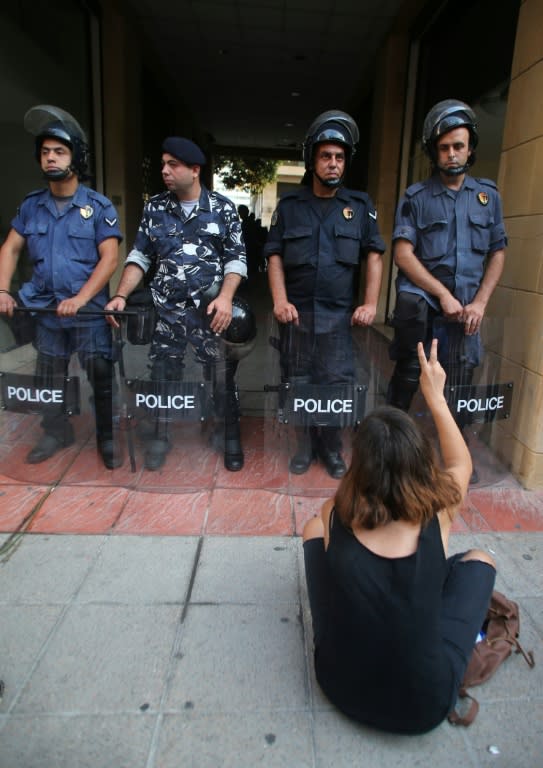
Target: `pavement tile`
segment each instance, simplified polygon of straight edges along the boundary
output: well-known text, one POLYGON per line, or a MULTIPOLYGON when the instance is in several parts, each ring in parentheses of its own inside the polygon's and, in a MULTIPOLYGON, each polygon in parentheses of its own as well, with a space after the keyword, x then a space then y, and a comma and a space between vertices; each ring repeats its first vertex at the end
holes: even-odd
POLYGON ((526 490, 496 487, 480 490, 469 490, 469 502, 487 522, 490 528, 497 531, 543 531, 543 501, 540 495, 526 490))
POLYGON ((19 530, 24 521, 36 507, 40 501, 48 492, 47 488, 42 487, 19 485, 9 485, 0 485, 0 530, 10 533, 19 530))
POLYGON ((80 588, 100 550, 104 543, 104 538, 100 536, 45 536, 26 534, 15 541, 7 538, 3 543, 3 550, 0 566, 2 589, 0 593, 0 605, 52 605, 69 603, 80 588))
MULTIPOLYGON (((0 642, 1 676, 5 686, 4 696, 0 700, 0 713, 8 712, 28 677, 47 639, 63 610, 63 605, 0 605, 0 642)), ((0 746, 0 765, 4 749, 0 746)))
POLYGON ((291 535, 294 529, 290 497, 284 494, 258 489, 245 489, 241 490, 216 488, 213 492, 206 529, 206 534, 223 535, 255 535, 278 536, 291 535))
POLYGON ((191 596, 191 604, 221 603, 258 604, 284 603, 294 605, 299 604, 297 542, 293 537, 230 537, 208 537, 204 539, 199 559, 197 572, 191 596))
POLYGON ((241 718, 237 713, 198 715, 189 708, 185 713, 178 715, 165 714, 162 724, 156 757, 155 768, 177 768, 184 766, 198 768, 254 768, 259 765, 268 768, 314 768, 310 715, 301 711, 283 712, 263 710, 244 714, 241 718))
POLYGON ((182 604, 188 589, 198 540, 194 537, 148 536, 109 536, 105 540, 82 587, 75 597, 75 602, 84 603, 157 604, 182 604))
POLYGON ((32 522, 31 529, 33 533, 98 534, 110 531, 121 512, 126 502, 128 490, 124 488, 110 488, 86 486, 77 490, 69 486, 62 486, 54 489, 44 502, 39 512, 32 522))
POLYGON ((126 502, 119 518, 115 524, 113 532, 119 534, 173 536, 193 536, 201 534, 204 530, 210 504, 211 492, 205 490, 198 492, 172 493, 148 491, 132 491, 128 494, 126 502))
POLYGON ((39 716, 10 719, 1 732, 0 768, 147 768, 149 750, 157 717, 143 714, 109 714, 102 716, 39 716))
POLYGON ((163 605, 87 604, 70 606, 49 642, 47 654, 42 657, 15 706, 13 714, 60 714, 71 712, 76 714, 137 713, 141 707, 156 709, 160 702, 169 655, 179 621, 180 605, 163 605))
POLYGON ((352 768, 357 765, 366 768, 418 768, 429 766, 433 768, 448 768, 452 765, 459 766, 473 766, 469 748, 465 742, 465 735, 460 728, 454 728, 445 723, 429 733, 414 737, 378 732, 349 720, 337 711, 314 711, 314 734, 316 758, 315 768, 352 768))
POLYGON ((305 663, 302 642, 302 631, 298 614, 298 606, 270 604, 266 605, 221 605, 191 605, 184 622, 179 646, 166 703, 167 711, 183 712, 189 702, 195 714, 210 713, 236 713, 242 720, 246 713, 270 709, 300 709, 306 702, 305 663))

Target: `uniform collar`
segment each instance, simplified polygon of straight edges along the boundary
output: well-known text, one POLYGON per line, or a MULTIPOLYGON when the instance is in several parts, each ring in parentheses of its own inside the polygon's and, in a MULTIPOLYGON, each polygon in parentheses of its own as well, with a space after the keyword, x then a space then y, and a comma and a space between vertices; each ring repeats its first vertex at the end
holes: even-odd
MULTIPOLYGON (((197 207, 197 211, 211 211, 210 194, 206 187, 201 183, 201 191, 197 207)), ((168 210, 174 212, 179 210, 180 202, 177 196, 172 192, 168 191, 165 193, 166 197, 166 206, 168 210)))
MULTIPOLYGON (((450 190, 441 180, 439 173, 433 173, 429 180, 429 185, 433 196, 436 196, 448 193, 450 190)), ((463 185, 456 193, 460 192, 465 189, 474 189, 476 185, 473 178, 468 174, 466 173, 464 177, 463 185)))

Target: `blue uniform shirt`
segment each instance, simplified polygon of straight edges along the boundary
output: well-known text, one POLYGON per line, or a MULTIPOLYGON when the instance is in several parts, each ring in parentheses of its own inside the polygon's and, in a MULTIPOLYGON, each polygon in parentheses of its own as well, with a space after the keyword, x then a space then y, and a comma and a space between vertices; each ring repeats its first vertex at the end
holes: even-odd
MULTIPOLYGON (((70 204, 62 211, 58 211, 53 197, 48 189, 30 193, 24 200, 11 225, 25 239, 29 258, 33 268, 31 279, 22 286, 19 293, 25 306, 39 308, 55 306, 63 300, 75 296, 90 277, 99 261, 98 247, 102 241, 112 237, 122 240, 116 210, 108 199, 94 190, 81 185, 77 189, 70 204)), ((86 309, 103 309, 108 300, 109 292, 107 285, 86 305, 86 309)), ((72 324, 73 320, 62 318, 62 325, 72 324)))
MULTIPOLYGON (((464 305, 472 301, 483 278, 487 256, 493 252, 505 248, 507 241, 503 220, 500 196, 493 181, 466 176, 462 188, 456 192, 443 185, 437 173, 428 179, 415 184, 407 189, 397 208, 393 239, 406 239, 413 245, 415 254, 429 272, 447 286, 453 295, 464 305)), ((435 310, 441 310, 438 299, 413 283, 399 270, 396 282, 397 292, 406 291, 422 295, 435 310)))
POLYGON ((164 192, 151 198, 144 208, 141 221, 133 248, 126 259, 126 264, 135 263, 146 273, 153 265, 156 269, 151 285, 154 300, 164 316, 172 322, 185 309, 185 303, 189 298, 198 308, 203 298, 202 293, 215 284, 219 287, 227 273, 236 273, 244 279, 247 275, 246 256, 239 217, 233 203, 227 198, 202 186, 199 202, 187 217, 184 213, 176 196, 170 192, 164 192))
POLYGON ((346 316, 351 314, 355 298, 360 264, 367 251, 385 252, 385 244, 379 233, 375 208, 368 194, 341 187, 332 198, 317 198, 308 187, 302 186, 297 190, 288 193, 282 197, 274 214, 264 252, 265 257, 277 254, 282 258, 288 299, 300 311, 314 316, 315 333, 326 333, 338 322, 343 322, 346 316))

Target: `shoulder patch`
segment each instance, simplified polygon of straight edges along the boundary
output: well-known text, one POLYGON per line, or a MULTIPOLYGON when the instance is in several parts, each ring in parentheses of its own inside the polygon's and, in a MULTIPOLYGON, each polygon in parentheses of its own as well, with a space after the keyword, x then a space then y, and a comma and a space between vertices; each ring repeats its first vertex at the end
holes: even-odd
POLYGON ((270 226, 275 226, 277 224, 278 216, 278 210, 276 207, 272 214, 270 224, 272 225, 270 226))
POLYGON ((348 194, 354 199, 360 200, 366 203, 368 202, 369 195, 367 193, 360 191, 356 190, 352 190, 348 189, 348 194))
POLYGON ((34 190, 27 194, 26 195, 24 199, 26 199, 42 194, 47 191, 44 189, 40 189, 38 190, 34 190))
POLYGON ((412 197, 422 191, 425 187, 425 181, 419 181, 412 185, 407 188, 405 192, 405 197, 412 197))
POLYGON ((494 189, 497 189, 497 186, 495 182, 489 179, 485 178, 476 178, 475 180, 479 183, 483 185, 488 186, 494 189))

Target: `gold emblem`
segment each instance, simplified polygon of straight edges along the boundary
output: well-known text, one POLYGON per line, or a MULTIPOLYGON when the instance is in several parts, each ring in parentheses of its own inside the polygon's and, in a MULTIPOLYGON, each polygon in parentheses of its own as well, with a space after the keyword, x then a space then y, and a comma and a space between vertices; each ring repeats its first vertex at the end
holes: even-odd
POLYGON ((351 208, 347 207, 343 209, 343 215, 346 220, 351 220, 354 216, 354 212, 351 208))
POLYGON ((485 192, 479 192, 477 196, 478 199, 481 204, 486 206, 488 204, 489 198, 487 193, 485 192))
POLYGON ((86 206, 80 209, 80 212, 81 216, 85 219, 89 219, 93 214, 93 208, 89 205, 86 206))

